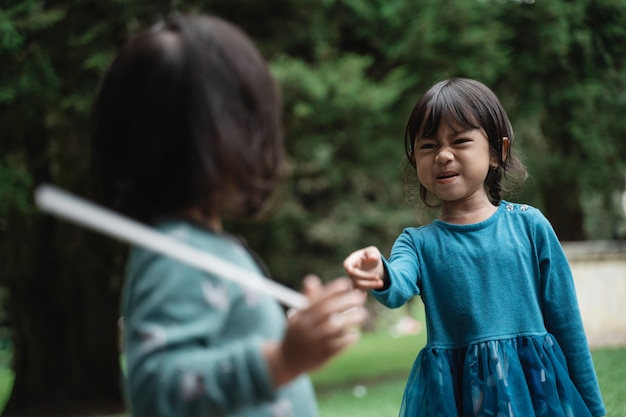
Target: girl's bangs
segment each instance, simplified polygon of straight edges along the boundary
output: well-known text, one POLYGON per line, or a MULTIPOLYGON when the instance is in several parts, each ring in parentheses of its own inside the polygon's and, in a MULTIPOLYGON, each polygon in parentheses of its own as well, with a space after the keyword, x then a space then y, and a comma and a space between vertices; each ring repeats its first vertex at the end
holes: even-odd
POLYGON ((458 132, 479 128, 480 126, 473 106, 468 102, 466 98, 457 94, 449 89, 439 91, 441 92, 433 97, 431 101, 428 105, 425 114, 423 126, 418 135, 425 138, 435 137, 441 125, 442 121, 448 125, 453 131, 458 132))

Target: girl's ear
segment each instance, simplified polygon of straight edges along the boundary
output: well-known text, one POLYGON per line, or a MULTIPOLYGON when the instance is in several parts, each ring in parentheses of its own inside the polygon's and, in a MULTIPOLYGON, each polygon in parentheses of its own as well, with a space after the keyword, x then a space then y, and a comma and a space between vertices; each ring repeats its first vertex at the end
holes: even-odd
POLYGON ((511 143, 508 137, 503 137, 502 140, 502 155, 501 157, 503 162, 505 162, 509 153, 511 143))

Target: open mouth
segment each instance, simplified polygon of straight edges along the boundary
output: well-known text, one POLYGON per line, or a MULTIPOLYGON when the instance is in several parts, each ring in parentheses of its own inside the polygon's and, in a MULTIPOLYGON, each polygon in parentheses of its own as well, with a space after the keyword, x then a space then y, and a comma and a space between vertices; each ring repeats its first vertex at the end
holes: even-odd
POLYGON ((437 179, 447 179, 458 176, 460 174, 453 172, 446 172, 439 174, 437 177, 437 179))

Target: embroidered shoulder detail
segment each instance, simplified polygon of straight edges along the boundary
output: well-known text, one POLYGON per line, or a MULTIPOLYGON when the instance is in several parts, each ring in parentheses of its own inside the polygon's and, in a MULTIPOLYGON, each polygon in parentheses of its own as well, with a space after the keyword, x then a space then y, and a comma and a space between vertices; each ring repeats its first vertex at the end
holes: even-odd
POLYGON ((526 210, 527 212, 530 208, 530 206, 526 204, 521 204, 509 203, 507 202, 505 206, 505 209, 508 211, 512 211, 518 209, 525 212, 526 210))

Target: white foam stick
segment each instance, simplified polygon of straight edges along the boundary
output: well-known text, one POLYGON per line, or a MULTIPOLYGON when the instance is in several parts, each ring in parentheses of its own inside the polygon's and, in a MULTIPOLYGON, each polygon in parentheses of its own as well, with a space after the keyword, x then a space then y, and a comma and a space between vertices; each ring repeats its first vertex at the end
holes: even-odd
POLYGON ((35 192, 35 201, 41 210, 102 233, 109 236, 132 244, 141 246, 171 257, 200 269, 264 294, 272 296, 285 305, 297 309, 302 309, 308 306, 308 299, 302 294, 259 275, 225 261, 213 255, 190 246, 142 224, 50 185, 40 185, 35 192))

